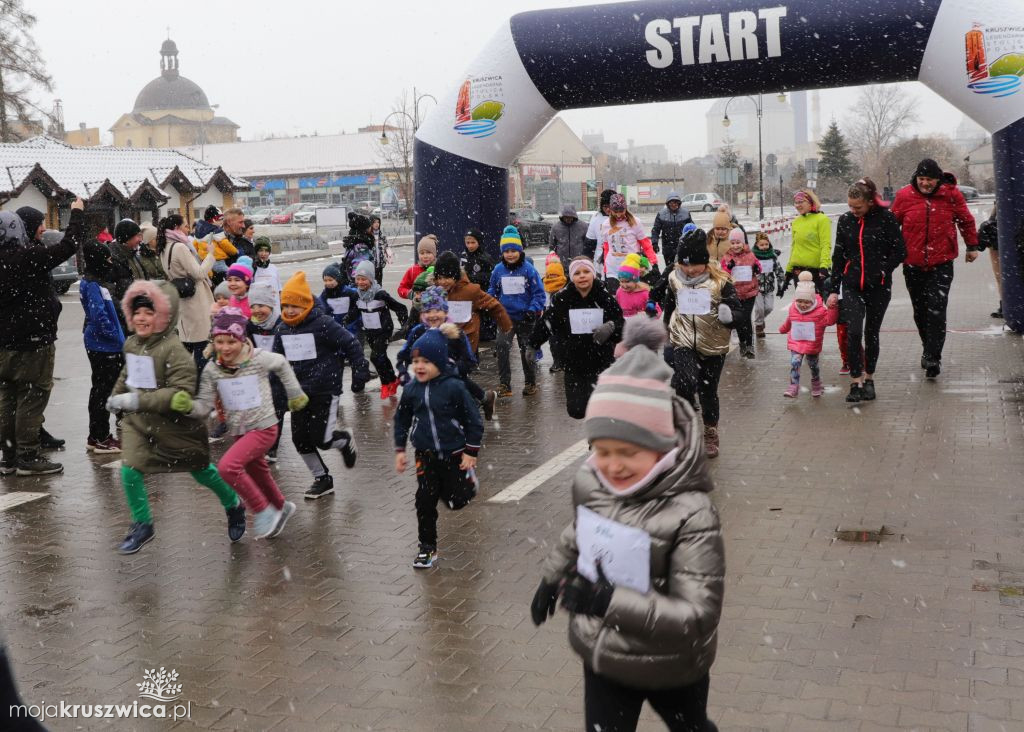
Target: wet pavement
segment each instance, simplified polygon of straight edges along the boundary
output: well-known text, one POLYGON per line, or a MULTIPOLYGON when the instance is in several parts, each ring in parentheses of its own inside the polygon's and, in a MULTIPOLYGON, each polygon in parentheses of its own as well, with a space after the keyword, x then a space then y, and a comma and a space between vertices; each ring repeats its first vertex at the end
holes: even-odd
MULTIPOLYGON (((46 417, 49 430, 69 440, 63 476, 40 479, 6 477, 0 484, 0 620, 26 703, 133 704, 147 669, 175 669, 189 720, 52 720, 50 729, 445 730, 581 729, 581 664, 566 644, 566 614, 535 630, 528 609, 543 557, 570 516, 569 481, 582 456, 580 424, 565 417, 560 376, 542 371, 538 396, 521 398, 522 374, 513 370, 516 396, 500 405, 481 454, 482 496, 464 511, 440 515, 440 565, 433 570, 415 571, 414 476, 393 473, 389 408, 372 392, 342 397, 343 419, 359 440, 359 463, 347 472, 336 454, 326 458, 336 478, 337 494, 313 503, 300 500, 310 478, 285 437, 276 476, 299 509, 279 539, 228 544, 223 511, 213 496, 181 475, 148 479, 158 535, 137 555, 125 558, 114 552, 129 523, 114 456, 89 457, 84 450, 89 372, 80 338, 81 310, 74 297, 64 297, 55 391, 46 417), (487 501, 515 482, 519 501, 487 501), (8 508, 24 491, 47 494, 8 508)), ((727 590, 710 698, 710 711, 722 730, 1024 730, 1024 561, 1021 478, 1024 461, 1024 346, 988 316, 996 302, 989 264, 957 265, 943 375, 935 383, 923 380, 910 305, 900 276, 886 322, 875 403, 849 408, 831 330, 822 363, 828 394, 814 401, 805 389, 797 401, 782 399, 789 369, 784 335, 758 342, 755 362, 729 357, 722 381, 722 456, 712 464, 727 545, 727 590)), ((494 359, 487 351, 481 383, 495 385, 494 359)), ((647 710, 641 728, 663 728, 647 710)), ((318 273, 324 262, 286 266, 318 273)), ((403 267, 395 267, 385 282, 392 290, 403 267)))

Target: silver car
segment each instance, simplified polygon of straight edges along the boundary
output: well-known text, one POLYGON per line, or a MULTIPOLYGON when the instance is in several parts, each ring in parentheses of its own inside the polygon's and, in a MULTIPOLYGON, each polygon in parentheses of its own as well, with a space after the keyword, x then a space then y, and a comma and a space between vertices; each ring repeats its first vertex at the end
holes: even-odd
POLYGON ((719 196, 712 192, 700 192, 688 194, 682 197, 682 207, 691 212, 701 211, 704 212, 711 212, 717 210, 723 203, 719 196))

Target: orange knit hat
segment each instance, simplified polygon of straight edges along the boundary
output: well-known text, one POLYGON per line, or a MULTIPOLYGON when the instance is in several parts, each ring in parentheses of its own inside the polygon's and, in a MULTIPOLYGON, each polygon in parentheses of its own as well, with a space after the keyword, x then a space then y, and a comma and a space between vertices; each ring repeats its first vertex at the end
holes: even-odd
POLYGON ((282 306, 289 305, 299 307, 303 309, 300 315, 296 317, 290 317, 283 312, 281 316, 285 323, 291 326, 296 325, 304 321, 313 307, 314 301, 310 288, 307 282, 305 272, 301 270, 296 272, 285 284, 282 289, 280 301, 282 306))

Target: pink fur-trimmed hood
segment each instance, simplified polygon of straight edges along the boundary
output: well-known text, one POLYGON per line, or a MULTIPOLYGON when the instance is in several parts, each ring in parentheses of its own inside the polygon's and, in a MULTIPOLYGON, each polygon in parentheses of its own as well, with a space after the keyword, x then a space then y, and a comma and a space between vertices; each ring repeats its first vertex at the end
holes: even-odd
POLYGON ((179 297, 176 290, 170 283, 164 282, 158 284, 154 281, 146 280, 139 280, 132 283, 126 292, 121 304, 129 330, 133 330, 131 323, 132 311, 131 302, 139 295, 144 295, 154 302, 155 314, 155 323, 154 332, 152 337, 161 336, 174 329, 177 323, 178 315, 179 297))

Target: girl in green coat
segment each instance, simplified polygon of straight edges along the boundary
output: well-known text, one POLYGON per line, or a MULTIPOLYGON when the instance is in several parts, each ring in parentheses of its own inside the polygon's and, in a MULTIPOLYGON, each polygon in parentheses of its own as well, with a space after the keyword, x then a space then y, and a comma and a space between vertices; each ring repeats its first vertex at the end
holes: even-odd
POLYGON ((195 362, 175 333, 178 315, 179 296, 172 284, 141 280, 133 283, 125 293, 121 306, 132 335, 124 345, 126 363, 107 403, 108 411, 122 414, 122 482, 133 520, 131 530, 119 548, 121 554, 133 554, 154 538, 154 529, 144 482, 146 473, 189 472, 195 480, 214 491, 227 513, 229 539, 240 540, 245 530, 245 510, 236 493, 220 476, 210 460, 207 429, 203 422, 171 410, 171 399, 178 391, 185 391, 194 396, 196 387, 195 362))

